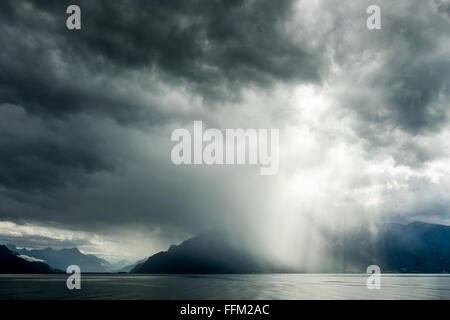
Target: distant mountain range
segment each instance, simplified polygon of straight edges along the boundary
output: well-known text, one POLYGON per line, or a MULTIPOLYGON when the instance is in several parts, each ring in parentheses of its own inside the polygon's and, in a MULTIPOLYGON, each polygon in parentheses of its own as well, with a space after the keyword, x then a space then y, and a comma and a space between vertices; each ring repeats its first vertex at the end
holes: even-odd
MULTIPOLYGON (((300 272, 304 271, 284 268, 258 257, 238 243, 231 241, 223 232, 209 232, 189 239, 178 245, 172 245, 167 251, 158 253, 146 259, 130 264, 125 260, 114 265, 94 255, 81 253, 77 248, 55 250, 50 248, 42 249, 19 249, 13 245, 0 246, 0 273, 40 273, 60 270, 64 272, 69 265, 78 265, 83 272, 171 273, 259 273, 300 272)), ((328 241, 329 254, 333 262, 315 270, 307 270, 311 272, 365 272, 367 267, 372 264, 379 265, 383 272, 418 273, 450 273, 450 226, 415 222, 406 225, 396 224, 387 224, 380 227, 378 232, 374 233, 365 229, 339 234, 324 234, 324 238, 328 241)))
MULTIPOLYGON (((379 265, 383 272, 435 273, 450 272, 450 226, 415 222, 407 225, 389 224, 382 226, 377 234, 373 234, 366 229, 338 236, 332 233, 327 236, 329 251, 335 262, 309 272, 365 272, 367 267, 372 264, 379 265)), ((274 265, 258 258, 236 246, 230 245, 226 238, 215 233, 207 233, 188 240, 177 246, 172 246, 168 251, 157 253, 132 269, 131 273, 227 273, 302 272, 302 270, 293 270, 274 265)))
POLYGON ((39 260, 54 268, 65 271, 69 265, 78 265, 82 272, 111 272, 115 269, 113 265, 107 261, 92 254, 83 254, 76 248, 55 250, 51 248, 39 249, 34 249, 30 250, 26 249, 18 249, 14 244, 7 244, 8 249, 19 254, 39 260))
POLYGON ((18 274, 27 273, 25 274, 34 273, 50 273, 58 271, 53 269, 46 264, 42 262, 38 261, 34 261, 30 258, 25 256, 20 256, 8 249, 6 246, 0 245, 0 273, 11 273, 18 274))

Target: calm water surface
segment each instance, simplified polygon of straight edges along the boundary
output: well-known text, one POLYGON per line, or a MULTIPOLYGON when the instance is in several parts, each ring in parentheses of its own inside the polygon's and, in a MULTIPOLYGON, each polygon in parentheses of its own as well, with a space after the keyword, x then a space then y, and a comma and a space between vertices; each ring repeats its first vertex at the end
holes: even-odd
POLYGON ((369 290, 366 286, 367 274, 296 274, 254 275, 110 275, 82 274, 81 290, 68 290, 66 286, 67 275, 0 275, 0 299, 138 299, 450 299, 450 275, 400 275, 386 274, 381 277, 381 290, 369 290))

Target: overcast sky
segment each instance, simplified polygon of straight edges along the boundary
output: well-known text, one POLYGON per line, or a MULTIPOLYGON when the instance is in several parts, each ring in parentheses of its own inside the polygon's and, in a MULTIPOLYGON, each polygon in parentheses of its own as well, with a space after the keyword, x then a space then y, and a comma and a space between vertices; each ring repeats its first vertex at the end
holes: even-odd
POLYGON ((222 227, 260 239, 279 253, 302 247, 307 225, 325 226, 338 229, 366 223, 422 221, 450 224, 450 125, 450 1, 441 0, 299 1, 181 0, 157 1, 26 1, 1 0, 0 9, 0 242, 32 247, 56 247, 79 246, 84 252, 97 253, 109 258, 142 258, 205 230, 222 227), (170 160, 172 130, 182 127, 191 128, 194 120, 201 120, 208 128, 280 128, 280 170, 276 176, 260 176, 258 166, 175 166, 170 160), (70 31, 66 28, 66 7, 78 3, 82 12, 82 30, 70 31), (366 8, 372 3, 381 6, 382 30, 368 30, 366 8))

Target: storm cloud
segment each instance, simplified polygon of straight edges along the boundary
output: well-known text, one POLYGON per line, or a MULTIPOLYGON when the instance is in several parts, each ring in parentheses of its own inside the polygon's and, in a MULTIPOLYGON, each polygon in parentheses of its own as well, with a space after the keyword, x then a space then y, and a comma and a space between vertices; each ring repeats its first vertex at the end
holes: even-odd
POLYGON ((378 1, 382 14, 382 30, 367 30, 366 25, 368 1, 349 4, 334 0, 310 2, 289 0, 273 1, 216 0, 126 1, 5 1, 0 2, 0 177, 0 219, 10 227, 0 230, 0 240, 32 246, 74 244, 93 252, 107 251, 107 255, 131 245, 134 257, 149 254, 183 238, 211 228, 223 227, 256 239, 272 239, 260 246, 289 254, 307 238, 320 246, 320 238, 309 225, 341 228, 376 220, 423 220, 449 224, 449 197, 445 194, 450 180, 449 154, 450 37, 449 1, 378 1), (181 126, 190 129, 194 120, 201 120, 210 128, 280 128, 280 173, 274 177, 261 177, 254 167, 175 166, 170 162, 171 131, 181 126), (81 6, 82 29, 71 31, 66 28, 66 8, 73 3, 81 6), (17 224, 29 232, 17 236, 11 231, 17 224), (47 235, 67 232, 70 236, 61 239, 47 235))

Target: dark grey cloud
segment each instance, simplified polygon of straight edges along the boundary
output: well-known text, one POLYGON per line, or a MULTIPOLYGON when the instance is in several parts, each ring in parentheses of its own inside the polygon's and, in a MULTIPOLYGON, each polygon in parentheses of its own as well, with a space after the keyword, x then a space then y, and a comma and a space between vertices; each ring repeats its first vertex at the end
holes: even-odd
POLYGON ((435 0, 435 2, 437 6, 439 11, 445 13, 450 16, 450 1, 446 0, 435 0))
POLYGON ((84 119, 62 121, 50 120, 43 121, 39 118, 27 116, 24 110, 12 105, 0 105, 0 151, 2 155, 0 159, 0 185, 8 190, 17 190, 25 192, 32 192, 36 191, 45 192, 52 189, 64 187, 71 184, 82 184, 82 177, 100 171, 113 171, 117 164, 113 152, 108 151, 106 136, 98 131, 91 122, 84 119))
POLYGON ((450 90, 449 82, 450 78, 450 61, 445 53, 433 54, 442 51, 442 45, 441 38, 445 29, 445 24, 439 23, 430 26, 428 21, 409 21, 405 19, 400 19, 389 25, 392 34, 390 41, 392 51, 388 55, 384 66, 377 78, 381 83, 385 96, 384 103, 386 104, 385 109, 389 110, 385 119, 393 125, 413 135, 428 131, 439 131, 447 121, 447 107, 443 97, 448 97, 450 90), (433 33, 436 33, 436 37, 432 37, 433 33))
POLYGON ((267 85, 279 80, 318 81, 320 77, 321 57, 309 52, 294 42, 283 29, 283 23, 290 18, 293 0, 271 1, 245 1, 241 0, 189 1, 175 0, 171 1, 132 1, 116 3, 108 1, 88 2, 82 3, 87 13, 85 23, 86 33, 75 33, 72 44, 77 51, 88 50, 90 54, 102 56, 119 66, 137 67, 148 66, 159 68, 178 78, 185 80, 204 93, 214 93, 218 87, 230 86, 234 89, 243 84, 267 85))
POLYGON ((293 1, 289 0, 277 1, 187 1, 173 0, 168 1, 25 1, 21 2, 7 1, 3 4, 0 42, 5 44, 5 51, 0 60, 2 72, 0 79, 3 84, 0 98, 3 102, 22 105, 27 111, 61 116, 76 112, 101 113, 113 117, 121 122, 147 121, 153 123, 167 120, 163 113, 151 105, 143 105, 129 97, 118 94, 114 87, 114 80, 118 77, 127 78, 127 72, 145 69, 148 75, 161 73, 161 78, 176 85, 188 86, 212 104, 217 99, 230 99, 230 95, 237 95, 243 86, 268 86, 279 81, 308 82, 320 80, 320 73, 325 63, 324 57, 315 52, 310 52, 293 41, 283 29, 283 23, 289 18, 293 1), (65 28, 65 8, 73 2, 82 8, 82 31, 72 32, 65 28))
MULTIPOLYGON (((0 163, 0 184, 8 196, 20 201, 44 204, 26 193, 62 190, 73 185, 83 186, 90 176, 103 172, 116 172, 120 161, 127 161, 122 140, 113 141, 120 130, 111 125, 104 128, 98 125, 105 118, 112 118, 119 124, 129 127, 158 126, 184 117, 194 119, 195 113, 185 115, 164 99, 164 95, 170 95, 170 88, 183 88, 204 100, 206 108, 214 108, 214 103, 238 99, 242 88, 254 87, 267 88, 278 83, 319 82, 326 60, 319 52, 313 52, 292 39, 284 29, 284 23, 289 20, 294 1, 177 1, 46 1, 3 1, 0 10, 0 39, 3 49, 0 59, 0 97, 3 135, 0 146, 3 156, 0 163), (82 31, 70 31, 66 29, 66 7, 71 4, 79 4, 82 9, 82 31)), ((171 217, 163 212, 170 211, 176 215, 190 199, 182 195, 183 201, 172 203, 158 191, 151 206, 159 208, 154 215, 171 217)), ((16 217, 24 213, 19 211, 15 213, 5 212, 3 216, 16 217)), ((141 212, 152 209, 144 205, 134 211, 141 212)))
POLYGON ((50 239, 45 237, 33 235, 27 235, 26 237, 18 236, 0 235, 0 244, 13 244, 20 248, 22 247, 31 248, 45 248, 49 247, 56 248, 67 248, 80 247, 85 246, 90 244, 87 239, 79 240, 60 240, 50 239))
MULTIPOLYGON (((379 3, 382 11, 382 30, 372 31, 357 28, 348 30, 348 41, 341 43, 341 35, 330 36, 331 45, 336 51, 336 63, 347 72, 335 77, 333 81, 348 85, 335 96, 336 102, 346 110, 345 114, 355 118, 353 128, 358 136, 363 139, 369 153, 374 154, 391 154, 398 164, 421 168, 428 161, 442 157, 436 145, 431 148, 423 144, 420 138, 438 134, 448 126, 450 90, 450 58, 448 30, 450 26, 450 22, 447 16, 441 14, 448 2, 430 1, 413 1, 402 4, 401 10, 394 4, 384 1, 379 3)), ((344 21, 353 20, 364 26, 366 16, 356 15, 371 3, 367 2, 360 2, 359 9, 337 12, 335 17, 337 25, 345 25, 344 21)))
POLYGON ((425 130, 438 130, 448 121, 447 116, 448 107, 445 103, 439 103, 438 99, 440 94, 447 96, 450 92, 450 61, 446 58, 445 60, 429 62, 415 66, 413 60, 397 68, 386 84, 386 89, 390 89, 388 100, 392 109, 392 121, 396 123, 400 128, 415 134, 425 130))

